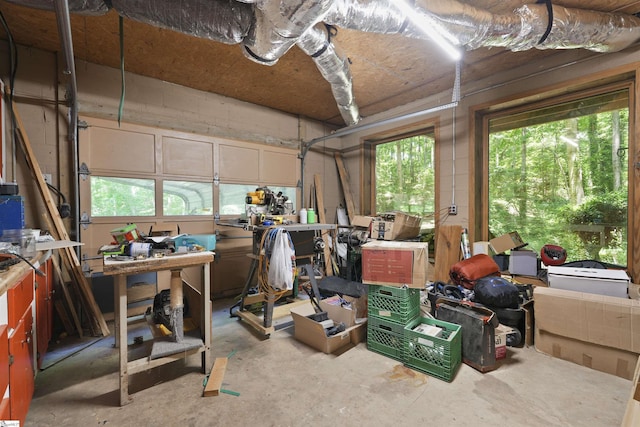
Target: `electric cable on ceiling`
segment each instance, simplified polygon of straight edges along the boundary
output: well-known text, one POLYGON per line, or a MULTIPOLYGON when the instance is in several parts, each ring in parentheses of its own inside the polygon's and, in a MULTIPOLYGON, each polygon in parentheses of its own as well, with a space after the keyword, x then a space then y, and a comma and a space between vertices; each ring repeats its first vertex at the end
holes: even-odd
POLYGON ((123 17, 119 15, 119 31, 120 53, 120 60, 121 82, 121 93, 118 112, 118 125, 120 128, 121 120, 123 113, 125 93, 125 76, 124 53, 124 34, 123 17))

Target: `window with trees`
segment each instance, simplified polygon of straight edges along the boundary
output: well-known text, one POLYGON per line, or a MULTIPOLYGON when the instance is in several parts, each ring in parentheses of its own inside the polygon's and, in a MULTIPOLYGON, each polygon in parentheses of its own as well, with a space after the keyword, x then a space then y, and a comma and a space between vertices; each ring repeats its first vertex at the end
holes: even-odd
POLYGON ((423 225, 432 228, 435 208, 435 137, 433 131, 428 131, 405 137, 386 141, 375 145, 375 213, 381 213, 395 211, 401 211, 420 215, 433 221, 424 221, 423 225))
POLYGON ((532 250, 539 250, 544 244, 558 244, 567 250, 569 260, 593 259, 620 265, 627 265, 628 158, 629 132, 629 84, 622 84, 598 93, 582 94, 495 115, 488 120, 488 228, 490 237, 517 230, 532 250))

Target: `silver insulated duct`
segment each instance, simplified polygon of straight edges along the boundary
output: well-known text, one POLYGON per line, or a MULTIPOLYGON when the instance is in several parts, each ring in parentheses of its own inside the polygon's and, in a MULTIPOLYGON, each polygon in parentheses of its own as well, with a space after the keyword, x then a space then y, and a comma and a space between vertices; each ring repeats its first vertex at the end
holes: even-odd
POLYGON ((254 13, 252 5, 232 0, 111 0, 112 7, 124 17, 155 26, 227 44, 237 44, 243 41, 254 24, 254 13))
MULTIPOLYGON (((405 0, 109 0, 69 0, 70 12, 85 14, 103 14, 113 7, 120 15, 149 24, 228 44, 241 44, 245 55, 259 64, 273 65, 295 44, 313 59, 321 73, 329 83, 345 123, 354 124, 359 121, 358 109, 354 99, 348 61, 339 56, 322 23, 353 30, 385 34, 399 34, 407 37, 429 40, 428 36, 401 12, 397 2, 405 0)), ((424 18, 454 45, 470 50, 482 47, 500 47, 515 51, 531 49, 570 49, 583 48, 598 52, 614 52, 625 48, 640 38, 640 18, 628 14, 599 12, 558 6, 551 3, 524 5, 506 14, 495 14, 455 0, 414 0, 413 13, 424 18)), ((7 0, 13 3, 43 9, 53 10, 53 0, 7 0)))

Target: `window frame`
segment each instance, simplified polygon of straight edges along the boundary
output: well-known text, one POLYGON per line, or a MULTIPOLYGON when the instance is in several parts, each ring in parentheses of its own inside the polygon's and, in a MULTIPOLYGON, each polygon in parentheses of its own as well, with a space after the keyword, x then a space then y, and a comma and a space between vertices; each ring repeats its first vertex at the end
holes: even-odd
POLYGON ((361 163, 364 177, 369 177, 369 179, 363 179, 361 187, 360 204, 363 215, 375 215, 376 199, 375 185, 376 179, 376 146, 380 144, 386 143, 418 135, 425 134, 431 135, 434 140, 434 208, 435 210, 433 220, 436 231, 441 219, 440 208, 440 146, 439 142, 440 136, 440 126, 438 118, 419 122, 407 127, 396 128, 379 133, 363 137, 361 141, 362 150, 361 163))
MULTIPOLYGON (((502 116, 511 115, 603 94, 626 88, 629 97, 628 150, 627 160, 628 164, 628 209, 632 212, 639 207, 634 195, 640 183, 634 164, 637 155, 636 140, 636 124, 640 122, 637 116, 636 74, 632 73, 622 73, 607 78, 568 88, 562 91, 555 90, 542 90, 538 93, 525 95, 491 105, 484 105, 471 109, 472 125, 470 132, 471 143, 470 152, 470 207, 477 213, 469 218, 470 237, 475 241, 485 241, 489 239, 489 207, 488 203, 489 193, 489 133, 490 121, 502 116)), ((627 215, 627 268, 630 275, 640 275, 640 268, 635 261, 640 255, 640 238, 635 237, 637 225, 632 215, 627 215)))

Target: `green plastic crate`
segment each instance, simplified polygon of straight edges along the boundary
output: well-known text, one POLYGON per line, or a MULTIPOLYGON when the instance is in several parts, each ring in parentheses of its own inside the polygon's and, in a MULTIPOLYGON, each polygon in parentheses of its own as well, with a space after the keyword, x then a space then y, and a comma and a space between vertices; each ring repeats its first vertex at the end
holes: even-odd
POLYGON ((404 364, 410 367, 441 379, 450 382, 461 362, 461 326, 451 323, 425 317, 418 317, 408 323, 404 329, 404 364), (441 337, 428 336, 412 329, 421 323, 437 326, 443 329, 441 337))
POLYGON ((367 347, 371 350, 397 360, 403 362, 404 346, 404 326, 396 323, 387 321, 380 319, 369 317, 367 324, 367 347))
POLYGON ((368 308, 369 316, 405 325, 411 320, 418 316, 420 308, 420 293, 419 289, 398 288, 385 286, 378 286, 368 285, 368 308))

